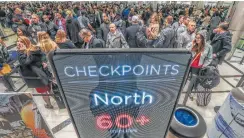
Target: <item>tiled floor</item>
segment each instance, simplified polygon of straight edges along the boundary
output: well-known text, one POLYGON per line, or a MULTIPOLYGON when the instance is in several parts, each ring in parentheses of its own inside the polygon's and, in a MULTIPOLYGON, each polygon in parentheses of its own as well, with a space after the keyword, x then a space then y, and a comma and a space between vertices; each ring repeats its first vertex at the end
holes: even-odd
MULTIPOLYGON (((59 128, 55 127, 65 121, 67 125, 59 131, 54 133, 55 138, 77 138, 73 126, 68 119, 69 119, 69 116, 66 109, 59 110, 54 100, 52 98, 52 102, 55 108, 53 110, 49 110, 44 107, 44 102, 41 96, 34 96, 34 99, 43 117, 46 121, 48 125, 53 131, 57 131, 59 128)), ((210 126, 215 115, 214 108, 216 106, 221 105, 224 101, 228 94, 229 93, 216 93, 212 94, 212 99, 207 107, 200 107, 196 105, 195 99, 192 101, 188 98, 187 106, 191 107, 198 111, 204 118, 207 124, 207 126, 210 126)), ((222 75, 236 75, 240 74, 240 73, 236 71, 226 64, 224 62, 219 68, 221 76, 222 75)), ((230 85, 223 80, 221 80, 220 84, 215 88, 212 90, 230 90, 232 89, 230 85)), ((235 77, 237 78, 229 78, 227 79, 231 84, 235 85, 239 82, 237 81, 241 78, 235 77)), ((239 63, 233 63, 234 67, 235 66, 240 70, 244 71, 244 65, 240 65, 239 63)), ((26 87, 22 89, 22 91, 26 91, 34 93, 37 93, 32 89, 27 89, 26 87)), ((181 94, 180 101, 179 99, 179 104, 182 104, 185 94, 181 94)), ((0 92, 4 92, 5 89, 2 83, 0 83, 0 92)), ((244 54, 243 52, 239 51, 237 51, 235 55, 239 56, 243 56, 244 54)), ((239 60, 241 59, 234 58, 231 60, 239 60)))

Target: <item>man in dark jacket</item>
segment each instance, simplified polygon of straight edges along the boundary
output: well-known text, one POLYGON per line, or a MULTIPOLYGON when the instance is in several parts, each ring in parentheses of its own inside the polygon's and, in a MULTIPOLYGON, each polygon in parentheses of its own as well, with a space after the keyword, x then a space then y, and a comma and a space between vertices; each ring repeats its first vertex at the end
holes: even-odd
POLYGON ((95 38, 91 33, 90 31, 86 29, 82 29, 79 34, 80 36, 84 41, 85 42, 82 47, 83 49, 98 48, 102 48, 104 47, 104 43, 103 40, 95 38))
POLYGON ((94 33, 96 33, 96 31, 92 26, 90 23, 89 19, 85 16, 87 16, 86 13, 87 15, 86 11, 81 11, 81 15, 77 18, 79 19, 77 19, 80 25, 80 26, 82 29, 85 28, 90 30, 94 33))
POLYGON ((47 28, 45 24, 40 22, 39 19, 38 15, 34 14, 32 16, 32 22, 30 26, 29 26, 27 30, 28 30, 28 32, 31 36, 32 37, 35 44, 37 44, 38 40, 37 39, 37 32, 44 31, 46 32, 47 30, 47 28))
POLYGON ((212 39, 211 44, 213 48, 213 54, 214 58, 218 59, 218 63, 221 64, 222 64, 223 61, 227 53, 231 51, 231 44, 232 36, 230 32, 229 33, 228 28, 229 24, 227 23, 222 23, 218 26, 219 27, 215 29, 213 35, 215 36, 212 39))
POLYGON ((97 36, 97 38, 102 39, 105 43, 107 39, 107 36, 110 30, 109 29, 110 21, 108 15, 109 14, 103 13, 102 18, 103 22, 100 27, 100 29, 98 29, 97 36))
POLYGON ((66 26, 67 35, 70 40, 77 46, 75 47, 81 48, 83 43, 83 42, 79 35, 79 31, 83 28, 81 28, 79 23, 78 20, 77 20, 73 18, 73 13, 72 15, 71 11, 67 11, 66 26))
POLYGON ((127 41, 130 48, 138 48, 136 41, 136 34, 139 30, 140 26, 139 27, 138 20, 139 20, 138 16, 133 16, 132 19, 132 26, 131 26, 127 28, 126 27, 125 37, 126 41, 127 41))
POLYGON ((168 16, 166 19, 166 24, 165 28, 161 31, 160 36, 161 40, 162 38, 163 43, 162 48, 173 48, 173 44, 175 43, 175 38, 176 38, 174 29, 173 28, 171 24, 173 23, 173 18, 172 16, 168 16))
POLYGON ((48 16, 46 14, 45 16, 44 14, 43 19, 45 23, 43 24, 45 24, 47 28, 47 32, 50 36, 52 40, 54 40, 58 29, 58 26, 51 21, 50 21, 48 16))

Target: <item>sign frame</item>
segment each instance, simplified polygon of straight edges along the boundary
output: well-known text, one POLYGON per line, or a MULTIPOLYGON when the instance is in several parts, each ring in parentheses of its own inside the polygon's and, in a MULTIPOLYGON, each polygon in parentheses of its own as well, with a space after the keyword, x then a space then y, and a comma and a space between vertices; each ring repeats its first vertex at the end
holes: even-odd
MULTIPOLYGON (((109 54, 109 53, 113 54, 118 53, 151 53, 178 54, 189 54, 191 55, 191 52, 188 50, 184 49, 180 49, 166 48, 168 49, 160 48, 139 48, 119 49, 115 49, 101 48, 98 48, 94 49, 58 49, 49 53, 48 58, 50 63, 60 91, 66 107, 70 118, 74 127, 75 131, 76 134, 78 138, 82 138, 79 134, 78 129, 75 122, 73 117, 69 106, 60 81, 53 59, 54 56, 57 55, 64 55, 69 54, 78 55, 82 53, 84 55, 109 54)), ((184 85, 187 78, 188 73, 189 75, 190 66, 189 66, 192 59, 192 58, 190 55, 186 69, 184 74, 182 84, 181 82, 179 93, 176 99, 176 102, 173 108, 168 125, 167 126, 166 132, 164 136, 161 137, 164 138, 167 136, 170 125, 173 118, 173 115, 176 108, 184 85)))

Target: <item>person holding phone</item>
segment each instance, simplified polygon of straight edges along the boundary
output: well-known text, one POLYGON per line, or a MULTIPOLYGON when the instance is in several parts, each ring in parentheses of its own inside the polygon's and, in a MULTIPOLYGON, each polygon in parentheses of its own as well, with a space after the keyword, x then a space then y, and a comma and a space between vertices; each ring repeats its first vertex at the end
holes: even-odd
POLYGON ((201 69, 209 65, 212 61, 212 55, 213 53, 212 46, 207 43, 206 42, 204 36, 202 34, 198 33, 195 38, 186 48, 192 52, 192 56, 193 58, 190 65, 191 66, 190 71, 193 75, 194 74, 198 75, 200 70, 201 69))
MULTIPOLYGON (((35 88, 37 92, 38 93, 42 94, 46 94, 49 93, 50 89, 49 85, 50 83, 50 79, 44 70, 43 63, 42 58, 43 60, 43 54, 38 46, 34 46, 28 38, 24 36, 19 36, 17 42, 18 56, 18 60, 20 64, 20 72, 22 76, 23 76, 26 83, 29 88, 35 88), (37 79, 30 79, 27 77, 33 77, 37 79)), ((43 106, 48 109, 53 109, 49 96, 42 96, 46 104, 43 106)))

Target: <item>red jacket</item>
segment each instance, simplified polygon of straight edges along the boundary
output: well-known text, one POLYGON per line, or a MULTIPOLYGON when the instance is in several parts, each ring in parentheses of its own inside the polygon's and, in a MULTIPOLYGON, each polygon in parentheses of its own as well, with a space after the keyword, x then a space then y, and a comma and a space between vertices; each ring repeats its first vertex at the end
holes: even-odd
MULTIPOLYGON (((62 28, 63 26, 65 33, 66 31, 66 20, 63 18, 61 18, 62 28)), ((58 21, 59 22, 57 18, 55 21, 55 24, 59 27, 58 21)))

